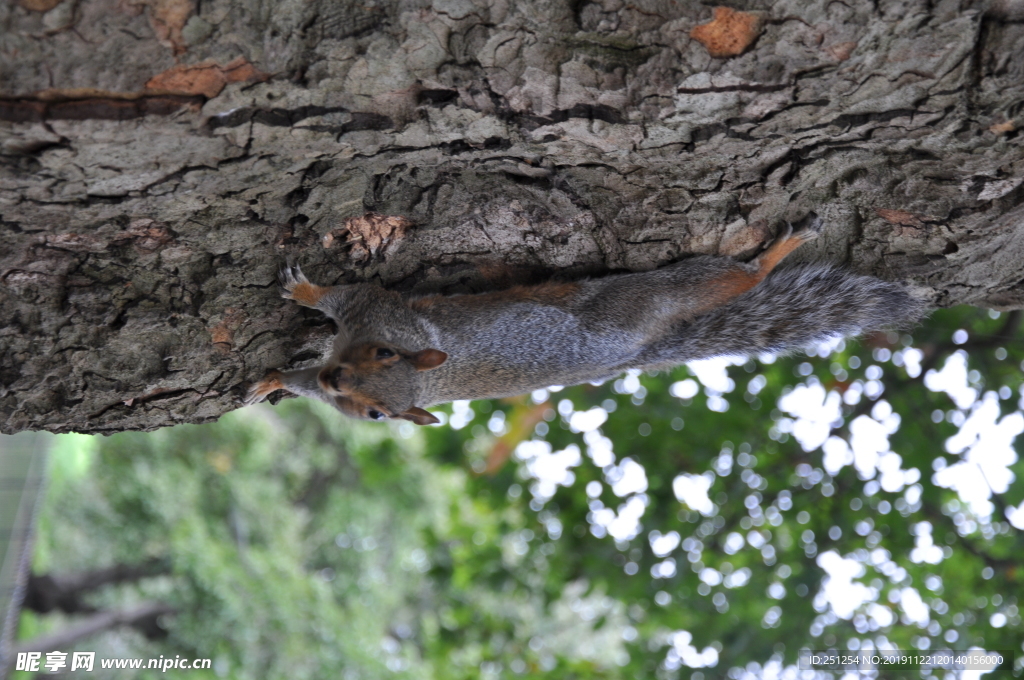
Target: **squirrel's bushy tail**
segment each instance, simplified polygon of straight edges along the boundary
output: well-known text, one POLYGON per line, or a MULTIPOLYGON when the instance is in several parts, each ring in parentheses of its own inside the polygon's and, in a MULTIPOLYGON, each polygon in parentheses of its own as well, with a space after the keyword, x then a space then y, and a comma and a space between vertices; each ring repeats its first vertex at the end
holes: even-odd
POLYGON ((676 336, 650 348, 652 360, 644 365, 671 364, 716 356, 787 352, 840 336, 849 336, 884 328, 907 328, 914 325, 926 312, 926 304, 910 295, 905 286, 823 265, 807 265, 775 271, 758 286, 727 304, 682 326, 676 336), (675 356, 661 358, 670 352, 675 356))

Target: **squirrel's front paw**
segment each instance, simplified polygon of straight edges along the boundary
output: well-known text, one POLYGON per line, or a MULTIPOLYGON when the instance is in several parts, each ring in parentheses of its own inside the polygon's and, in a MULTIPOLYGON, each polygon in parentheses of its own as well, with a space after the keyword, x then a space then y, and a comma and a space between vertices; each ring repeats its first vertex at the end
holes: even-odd
POLYGON ((250 405, 261 402, 271 393, 279 389, 286 389, 281 380, 282 374, 278 371, 274 370, 267 374, 267 376, 250 386, 247 392, 244 402, 246 405, 250 405))
POLYGON ((288 299, 292 299, 293 290, 301 284, 308 284, 310 283, 301 270, 299 265, 286 262, 279 269, 278 274, 278 278, 282 291, 282 297, 288 299))
POLYGON ((310 283, 301 270, 298 264, 285 263, 279 270, 278 277, 282 290, 281 294, 283 298, 293 300, 304 306, 315 307, 322 296, 327 293, 329 289, 310 283))

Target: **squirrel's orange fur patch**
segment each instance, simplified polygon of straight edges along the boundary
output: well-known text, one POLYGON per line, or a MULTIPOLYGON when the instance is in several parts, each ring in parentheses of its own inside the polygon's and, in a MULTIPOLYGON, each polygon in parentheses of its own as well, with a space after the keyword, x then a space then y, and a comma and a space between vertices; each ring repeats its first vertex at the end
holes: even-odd
POLYGON ((267 376, 251 386, 249 390, 250 396, 257 396, 261 400, 273 392, 280 389, 287 389, 281 380, 282 374, 278 371, 271 371, 267 376))
POLYGON ((460 305, 489 306, 496 304, 520 301, 527 301, 545 304, 556 304, 579 291, 580 284, 572 282, 547 282, 538 285, 530 286, 515 286, 505 290, 475 295, 455 296, 451 297, 436 295, 417 299, 411 302, 410 306, 417 311, 422 311, 436 304, 457 299, 460 305))
POLYGON ((289 293, 289 298, 300 304, 311 307, 315 307, 319 301, 330 289, 305 282, 296 283, 289 293))

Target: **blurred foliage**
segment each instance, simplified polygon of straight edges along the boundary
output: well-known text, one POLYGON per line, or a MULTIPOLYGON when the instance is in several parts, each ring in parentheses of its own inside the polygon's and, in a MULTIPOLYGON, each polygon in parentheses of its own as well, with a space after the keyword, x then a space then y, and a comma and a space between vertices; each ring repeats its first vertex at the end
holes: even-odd
MULTIPOLYGON (((986 457, 984 434, 951 453, 948 440, 962 430, 966 438, 981 407, 1019 414, 1024 350, 1018 316, 960 308, 938 312, 911 337, 888 333, 844 344, 828 358, 804 355, 730 366, 724 389, 698 383, 688 368, 509 400, 444 406, 449 424, 416 430, 408 423, 384 425, 349 421, 324 405, 301 399, 243 409, 214 424, 100 438, 62 437, 53 453, 51 479, 40 522, 35 571, 59 573, 169 557, 171 574, 98 591, 90 601, 103 609, 156 600, 174 605, 165 640, 149 641, 131 629, 112 630, 76 646, 102 656, 213 658, 213 671, 188 671, 189 678, 682 678, 771 676, 796 664, 798 649, 867 648, 1023 650, 1018 598, 1024 583, 1024 535, 1006 515, 1024 502, 1019 437, 1007 463, 1015 478, 1006 489, 988 489, 973 503, 935 482, 934 471, 986 457), (959 408, 947 393, 926 388, 924 377, 953 357, 967 356, 965 387, 978 397, 959 408), (856 428, 885 429, 887 471, 857 463, 856 428), (832 422, 814 423, 779 406, 796 393, 840 409, 832 422), (681 502, 679 489, 684 482, 707 492, 707 504, 681 502), (848 612, 833 597, 854 603, 848 612)), ((23 615, 22 639, 66 626, 68 617, 23 615)), ((155 672, 116 670, 109 677, 158 677, 155 672)))

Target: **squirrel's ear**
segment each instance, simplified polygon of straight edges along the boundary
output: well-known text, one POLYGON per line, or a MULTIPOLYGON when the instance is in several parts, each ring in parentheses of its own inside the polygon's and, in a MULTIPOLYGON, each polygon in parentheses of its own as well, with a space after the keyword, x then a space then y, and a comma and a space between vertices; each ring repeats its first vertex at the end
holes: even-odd
POLYGON ((435 349, 426 349, 409 355, 407 358, 418 371, 430 370, 438 367, 445 362, 448 356, 445 352, 435 349))
POLYGON ((418 425, 422 425, 435 424, 440 422, 438 418, 424 409, 417 407, 411 407, 404 412, 396 416, 411 421, 418 425))

